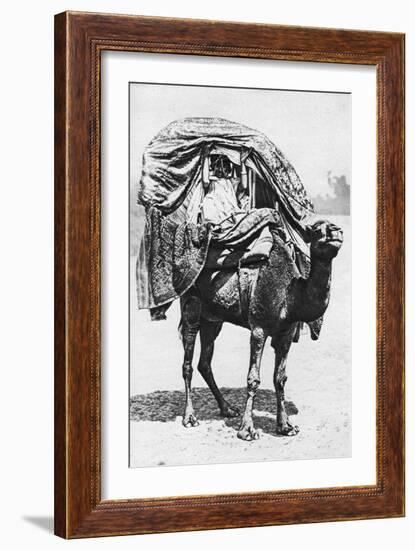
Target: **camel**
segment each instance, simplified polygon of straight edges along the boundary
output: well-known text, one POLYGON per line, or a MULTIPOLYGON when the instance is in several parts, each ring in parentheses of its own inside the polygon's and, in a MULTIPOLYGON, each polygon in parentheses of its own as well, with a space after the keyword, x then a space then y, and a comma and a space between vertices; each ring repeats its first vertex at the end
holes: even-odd
POLYGON ((299 431, 298 426, 292 425, 285 407, 284 389, 287 378, 286 371, 287 357, 299 322, 310 322, 320 318, 328 307, 330 296, 332 261, 337 255, 343 243, 343 233, 339 227, 326 221, 320 221, 307 228, 307 239, 310 243, 311 270, 307 279, 300 276, 288 248, 277 231, 272 231, 273 243, 269 260, 261 264, 219 271, 204 269, 193 286, 181 299, 181 330, 184 349, 184 359, 182 368, 186 398, 182 424, 186 427, 193 427, 198 425, 191 398, 192 363, 196 336, 200 333, 201 348, 198 369, 217 401, 221 414, 225 417, 236 417, 240 413, 224 399, 215 381, 211 367, 215 339, 219 335, 224 321, 250 329, 250 359, 247 380, 247 396, 245 408, 237 435, 240 439, 250 441, 258 439, 259 434, 254 425, 252 414, 255 396, 260 384, 260 371, 261 359, 265 343, 269 337, 275 352, 274 383, 277 403, 276 434, 282 436, 295 436, 299 431))

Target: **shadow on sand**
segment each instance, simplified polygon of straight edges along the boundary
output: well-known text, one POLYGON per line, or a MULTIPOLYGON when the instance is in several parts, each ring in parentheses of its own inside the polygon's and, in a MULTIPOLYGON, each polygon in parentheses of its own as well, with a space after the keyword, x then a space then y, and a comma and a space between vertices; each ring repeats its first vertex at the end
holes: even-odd
MULTIPOLYGON (((136 395, 130 398, 130 421, 152 421, 165 422, 174 421, 183 414, 185 400, 184 391, 157 391, 147 394, 136 395)), ((193 404, 198 421, 223 419, 226 425, 238 430, 240 423, 240 416, 235 418, 223 418, 220 414, 216 401, 208 388, 192 388, 193 404)), ((274 435, 275 431, 276 399, 274 390, 259 389, 255 399, 255 407, 254 414, 256 427, 261 429, 265 432, 274 435)), ((221 388, 222 394, 232 407, 237 407, 241 414, 244 409, 246 398, 246 388, 221 388)), ((286 401, 286 410, 289 415, 298 415, 298 410, 293 402, 286 401)))

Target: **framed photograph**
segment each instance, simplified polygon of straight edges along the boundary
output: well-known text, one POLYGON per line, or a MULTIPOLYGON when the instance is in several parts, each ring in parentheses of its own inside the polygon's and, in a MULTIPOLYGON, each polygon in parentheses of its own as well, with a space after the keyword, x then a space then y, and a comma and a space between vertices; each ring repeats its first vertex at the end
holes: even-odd
POLYGON ((55 533, 70 538, 404 516, 404 38, 403 34, 67 12, 55 19, 55 533))

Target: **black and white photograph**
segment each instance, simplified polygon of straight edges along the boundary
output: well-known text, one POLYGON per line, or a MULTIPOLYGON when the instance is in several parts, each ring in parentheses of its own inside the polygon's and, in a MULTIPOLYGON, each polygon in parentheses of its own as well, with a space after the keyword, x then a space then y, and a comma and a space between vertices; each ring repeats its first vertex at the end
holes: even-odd
POLYGON ((351 178, 351 93, 138 83, 130 83, 130 458, 130 467, 144 467, 351 457, 351 231, 350 200, 351 178))

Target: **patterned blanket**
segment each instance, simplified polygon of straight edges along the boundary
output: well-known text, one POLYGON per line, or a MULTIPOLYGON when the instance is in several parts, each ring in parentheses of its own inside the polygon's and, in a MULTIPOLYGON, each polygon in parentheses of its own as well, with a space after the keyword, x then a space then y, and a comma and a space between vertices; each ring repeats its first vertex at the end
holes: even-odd
POLYGON ((177 223, 161 213, 157 208, 148 208, 144 235, 141 243, 137 266, 137 291, 139 308, 152 308, 161 306, 178 298, 188 290, 198 277, 205 264, 211 239, 218 245, 225 247, 240 248, 247 247, 252 240, 266 225, 282 227, 281 220, 277 211, 269 208, 256 209, 245 213, 240 212, 237 220, 225 220, 229 222, 215 226, 206 223, 197 225, 189 222, 177 223))
POLYGON ((189 289, 199 275, 205 263, 211 237, 211 228, 208 224, 198 225, 190 223, 177 224, 171 221, 156 208, 150 208, 147 212, 145 231, 141 244, 137 264, 137 291, 139 308, 152 308, 164 305, 178 298, 189 289))
MULTIPOLYGON (((222 233, 209 224, 175 223, 155 208, 150 208, 147 212, 145 232, 141 244, 136 273, 138 304, 140 309, 144 308, 149 309, 153 320, 165 319, 165 313, 173 301, 183 295, 195 282, 206 263, 210 243, 213 238, 218 245, 223 238, 223 244, 242 245, 267 224, 281 230, 278 213, 270 209, 261 209, 250 211, 232 230, 222 233)), ((311 262, 298 250, 293 248, 293 258, 299 271, 299 276, 308 277, 311 262)), ((312 339, 318 339, 323 318, 308 323, 312 339)), ((299 341, 300 329, 303 324, 299 322, 294 341, 299 341)))

